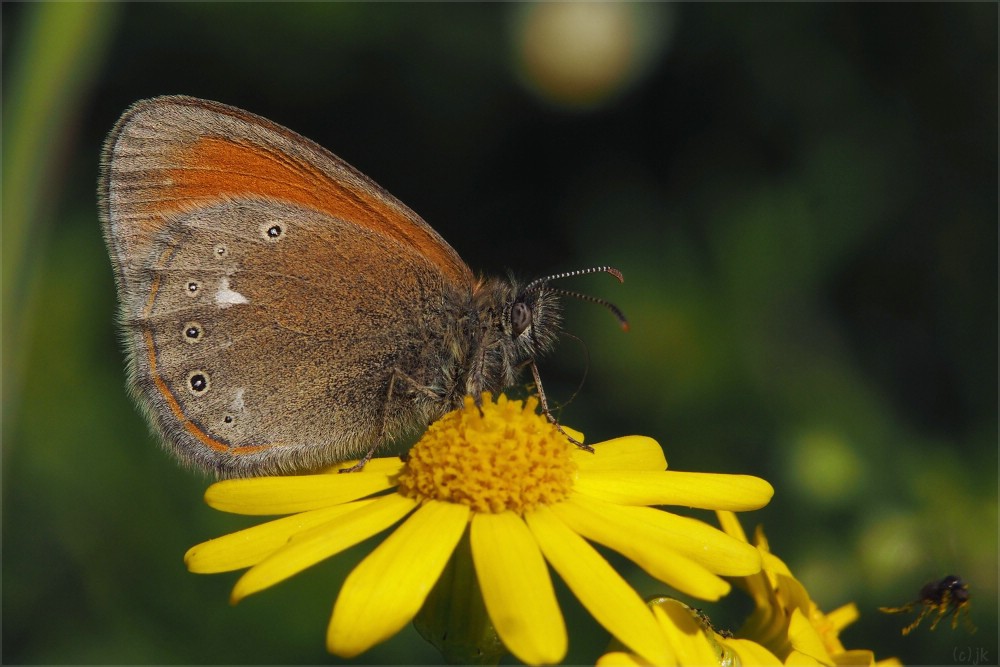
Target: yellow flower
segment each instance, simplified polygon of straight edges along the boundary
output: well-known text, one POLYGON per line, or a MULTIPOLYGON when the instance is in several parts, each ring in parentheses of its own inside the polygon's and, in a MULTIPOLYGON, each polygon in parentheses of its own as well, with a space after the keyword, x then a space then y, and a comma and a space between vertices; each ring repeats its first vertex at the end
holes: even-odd
MULTIPOLYGON (((757 641, 783 660, 785 664, 806 665, 894 665, 901 664, 895 658, 876 662, 872 650, 846 650, 838 634, 859 617, 857 608, 852 602, 829 613, 824 613, 809 596, 805 588, 792 574, 786 564, 770 552, 763 530, 758 526, 755 536, 755 544, 761 555, 763 566, 761 572, 743 578, 741 583, 755 603, 755 609, 736 635, 757 641)), ((744 542, 748 539, 733 512, 717 511, 719 520, 726 533, 744 542)))
POLYGON ((487 393, 480 410, 472 400, 432 425, 403 462, 396 458, 374 459, 360 472, 230 480, 215 483, 206 491, 206 502, 218 510, 253 515, 290 515, 197 545, 185 557, 190 571, 204 573, 250 568, 237 582, 231 595, 234 601, 267 588, 392 526, 394 530, 347 577, 336 601, 327 635, 328 650, 342 657, 353 657, 395 634, 416 615, 467 530, 476 575, 488 615, 507 649, 525 663, 554 663, 564 658, 568 639, 546 563, 554 569, 590 613, 626 647, 655 664, 665 661, 657 621, 639 596, 589 543, 588 539, 624 554, 657 579, 695 597, 714 601, 731 589, 722 576, 747 576, 760 570, 758 550, 702 522, 650 507, 663 504, 732 511, 755 510, 768 502, 774 491, 766 481, 749 476, 667 471, 660 445, 647 437, 631 436, 596 444, 594 454, 577 448, 535 411, 536 401, 493 400, 487 393))

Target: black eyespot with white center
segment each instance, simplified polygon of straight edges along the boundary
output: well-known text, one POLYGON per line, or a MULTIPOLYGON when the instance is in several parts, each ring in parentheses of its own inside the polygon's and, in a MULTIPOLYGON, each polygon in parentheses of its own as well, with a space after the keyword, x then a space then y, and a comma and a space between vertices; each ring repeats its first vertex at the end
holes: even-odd
POLYGON ((523 302, 514 302, 511 308, 510 317, 512 332, 515 337, 519 336, 532 324, 532 313, 530 308, 523 302))
POLYGON ((197 396, 203 395, 210 389, 210 379, 208 374, 202 370, 196 370, 190 372, 187 377, 187 385, 190 392, 197 396))
POLYGON ((215 246, 213 252, 213 256, 218 260, 222 260, 228 258, 228 247, 224 244, 220 243, 215 246))
POLYGON ((261 227, 262 236, 265 241, 274 243, 284 237, 287 231, 285 223, 273 222, 265 222, 261 227))
POLYGON ((195 281, 188 281, 186 285, 186 294, 190 297, 194 297, 198 294, 200 287, 199 283, 195 281))
POLYGON ((202 341, 204 334, 204 328, 197 322, 189 322, 184 324, 183 329, 183 338, 186 343, 198 343, 202 341))

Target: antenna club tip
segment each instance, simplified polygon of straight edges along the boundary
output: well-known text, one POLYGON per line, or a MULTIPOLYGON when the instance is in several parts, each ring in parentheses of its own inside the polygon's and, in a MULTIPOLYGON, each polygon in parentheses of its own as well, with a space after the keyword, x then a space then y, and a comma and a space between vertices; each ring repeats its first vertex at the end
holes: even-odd
POLYGON ((605 267, 605 271, 616 278, 620 283, 624 283, 624 279, 623 275, 621 271, 613 267, 605 267))
POLYGON ((630 331, 630 324, 627 322, 622 322, 621 324, 621 328, 623 332, 627 332, 626 333, 630 331))

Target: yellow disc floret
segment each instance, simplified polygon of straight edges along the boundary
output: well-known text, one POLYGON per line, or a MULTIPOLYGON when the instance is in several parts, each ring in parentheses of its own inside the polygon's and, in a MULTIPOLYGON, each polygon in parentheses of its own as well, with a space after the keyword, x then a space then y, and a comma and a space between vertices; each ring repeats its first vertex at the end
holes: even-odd
POLYGON ((484 393, 480 411, 471 397, 466 397, 464 406, 434 423, 410 451, 407 465, 398 478, 399 493, 420 500, 438 500, 467 505, 477 512, 497 513, 509 510, 522 514, 540 505, 557 503, 565 499, 571 490, 576 469, 570 455, 573 445, 544 417, 536 413, 537 400, 533 397, 523 401, 508 400, 503 394, 495 404, 490 393, 484 393))

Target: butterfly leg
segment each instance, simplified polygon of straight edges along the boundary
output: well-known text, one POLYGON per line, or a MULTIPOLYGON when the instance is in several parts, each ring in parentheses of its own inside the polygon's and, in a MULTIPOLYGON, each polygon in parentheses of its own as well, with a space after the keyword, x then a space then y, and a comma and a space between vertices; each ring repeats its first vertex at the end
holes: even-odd
POLYGON ((360 459, 352 466, 340 469, 340 473, 360 472, 373 457, 375 452, 385 443, 389 440, 388 417, 389 407, 398 381, 407 383, 412 390, 425 394, 432 400, 439 401, 440 397, 430 388, 418 383, 411 377, 397 368, 393 368, 384 405, 381 432, 379 436, 360 459))
POLYGON ((584 451, 594 453, 593 447, 577 440, 563 429, 554 416, 549 408, 541 381, 539 372, 536 364, 532 361, 530 365, 535 384, 538 391, 539 401, 542 408, 542 413, 551 424, 565 437, 572 443, 584 451))
POLYGON ((342 468, 338 470, 338 473, 350 473, 362 471, 367 464, 371 459, 381 443, 381 439, 370 447, 358 462, 351 466, 346 468, 342 468))

